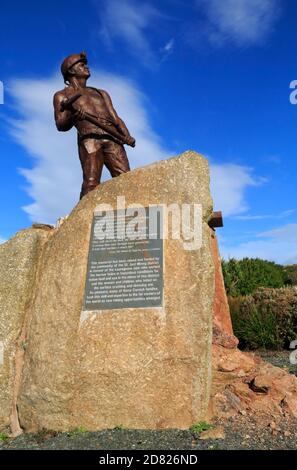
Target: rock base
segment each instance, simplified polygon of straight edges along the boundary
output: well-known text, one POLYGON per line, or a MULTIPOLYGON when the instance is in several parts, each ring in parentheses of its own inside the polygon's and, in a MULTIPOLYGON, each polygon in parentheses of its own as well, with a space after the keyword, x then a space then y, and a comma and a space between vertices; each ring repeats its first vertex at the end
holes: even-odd
POLYGON ((187 152, 180 156, 129 172, 102 184, 83 198, 65 221, 55 231, 46 245, 41 259, 39 273, 35 284, 26 352, 18 403, 20 424, 27 431, 33 432, 44 428, 61 431, 81 427, 91 430, 117 427, 154 429, 171 428, 185 429, 204 418, 208 405, 211 383, 211 344, 212 308, 214 293, 214 272, 208 219, 213 210, 209 187, 209 173, 207 160, 194 152, 187 152), (92 218, 96 207, 101 204, 110 204, 116 209, 118 196, 125 196, 126 205, 139 205, 202 204, 202 247, 193 251, 185 250, 183 239, 164 239, 164 300, 162 308, 129 308, 88 312, 88 316, 82 316, 82 310, 92 218))
POLYGON ((244 415, 252 415, 254 419, 258 419, 259 423, 264 424, 281 420, 285 417, 297 418, 297 378, 285 370, 267 363, 253 353, 244 353, 237 349, 233 350, 227 349, 221 346, 213 345, 213 381, 212 392, 209 410, 209 418, 216 419, 233 417, 237 414, 244 415))

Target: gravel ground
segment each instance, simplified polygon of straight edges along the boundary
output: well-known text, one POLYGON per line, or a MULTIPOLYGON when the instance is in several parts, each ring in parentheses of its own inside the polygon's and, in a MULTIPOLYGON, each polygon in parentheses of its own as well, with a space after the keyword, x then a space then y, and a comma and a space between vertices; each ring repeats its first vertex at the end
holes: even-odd
MULTIPOLYGON (((36 435, 28 434, 12 439, 0 440, 0 450, 19 449, 31 449, 42 450, 46 449, 93 450, 178 450, 235 450, 246 449, 261 450, 288 449, 297 450, 297 419, 283 420, 281 424, 274 423, 260 428, 258 424, 253 421, 253 417, 239 416, 228 421, 214 423, 218 426, 223 425, 225 432, 225 439, 211 440, 200 440, 199 436, 188 430, 142 430, 120 429, 106 430, 95 432, 86 432, 79 430, 68 433, 60 433, 42 432, 36 435)), ((262 358, 279 367, 287 367, 290 372, 297 375, 297 365, 290 365, 289 358, 289 352, 259 352, 262 358)))
POLYGON ((0 449, 5 450, 14 449, 57 450, 62 449, 75 450, 146 450, 150 449, 157 450, 224 450, 248 449, 271 450, 277 449, 290 450, 297 450, 297 420, 284 423, 274 429, 269 427, 260 429, 256 423, 246 421, 246 417, 239 417, 224 423, 226 439, 214 440, 200 440, 198 436, 186 430, 161 430, 156 431, 123 429, 107 430, 95 432, 81 432, 77 434, 61 433, 57 434, 51 433, 40 433, 36 435, 23 435, 15 439, 10 439, 0 444, 0 449))
POLYGON ((291 373, 297 376, 297 364, 290 364, 290 355, 291 351, 258 351, 257 354, 261 356, 262 359, 278 367, 285 368, 291 373))

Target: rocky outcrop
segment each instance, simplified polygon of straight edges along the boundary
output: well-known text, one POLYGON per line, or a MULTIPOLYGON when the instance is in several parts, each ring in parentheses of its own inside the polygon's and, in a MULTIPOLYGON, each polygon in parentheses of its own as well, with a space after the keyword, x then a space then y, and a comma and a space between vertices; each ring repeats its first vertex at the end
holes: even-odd
POLYGON ((215 270, 215 293, 213 309, 213 341, 212 364, 213 369, 212 376, 212 390, 209 411, 209 419, 227 419, 240 414, 250 416, 259 421, 259 425, 275 420, 280 420, 285 416, 297 418, 297 378, 286 371, 267 363, 254 354, 242 352, 237 348, 238 341, 233 332, 228 300, 225 291, 218 247, 214 231, 212 237, 212 251, 215 270))
POLYGON ((227 419, 236 415, 251 416, 261 425, 267 425, 271 420, 278 421, 285 417, 297 418, 297 378, 290 374, 285 370, 273 366, 254 354, 242 352, 238 348, 238 339, 234 336, 227 296, 225 291, 219 251, 214 230, 212 236, 212 252, 215 271, 215 294, 213 308, 213 344, 212 363, 213 371, 212 390, 209 411, 209 419, 227 419))
POLYGON ((18 406, 21 425, 29 432, 40 429, 67 430, 81 426, 89 429, 112 428, 118 425, 133 428, 187 428, 204 417, 208 404, 211 382, 211 337, 214 288, 214 274, 209 227, 207 221, 212 211, 212 202, 209 190, 209 174, 207 160, 192 151, 180 156, 138 169, 102 184, 83 199, 49 239, 44 249, 36 282, 34 300, 31 306, 31 319, 18 406), (128 204, 202 204, 203 223, 201 248, 193 251, 185 250, 182 240, 170 239, 164 241, 165 268, 164 273, 164 306, 160 308, 147 308, 95 311, 85 317, 81 316, 87 266, 90 232, 94 210, 100 203, 107 203, 116 208, 117 196, 124 196, 128 204))
POLYGON ((11 424, 13 434, 18 434, 20 430, 18 423, 16 408, 16 402, 22 367, 23 357, 27 342, 26 330, 29 319, 36 274, 43 247, 50 234, 41 229, 28 229, 19 232, 10 240, 0 246, 0 352, 0 428, 11 424))
POLYGON ((231 350, 214 344, 213 349, 213 371, 212 394, 209 411, 212 418, 229 418, 237 414, 252 415, 254 420, 258 418, 259 424, 267 424, 272 420, 277 421, 286 416, 297 418, 297 378, 285 370, 267 363, 255 354, 242 352, 237 349, 231 350))

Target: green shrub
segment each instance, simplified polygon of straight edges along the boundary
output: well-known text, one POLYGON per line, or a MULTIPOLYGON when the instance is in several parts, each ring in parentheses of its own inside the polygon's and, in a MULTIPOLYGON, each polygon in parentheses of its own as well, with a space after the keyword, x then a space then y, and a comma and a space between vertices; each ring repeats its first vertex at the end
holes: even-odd
POLYGON ((251 305, 246 313, 241 315, 237 315, 234 324, 234 331, 240 342, 241 347, 251 349, 277 349, 281 348, 281 343, 278 337, 277 330, 277 320, 274 313, 268 311, 264 312, 259 307, 258 309, 253 305, 251 305))
POLYGON ((222 268, 226 290, 227 294, 234 297, 236 296, 252 294, 258 288, 263 287, 280 288, 292 284, 291 278, 288 275, 283 266, 275 264, 277 263, 259 259, 245 258, 241 260, 231 259, 227 261, 222 260, 222 268))
POLYGON ((293 288, 269 289, 261 288, 251 295, 232 298, 228 297, 234 332, 240 342, 240 347, 248 349, 280 349, 287 348, 292 340, 297 339, 297 289, 293 288))
POLYGON ((284 272, 285 272, 288 279, 288 283, 289 283, 294 286, 297 286, 297 264, 292 264, 294 265, 290 265, 284 266, 284 272))

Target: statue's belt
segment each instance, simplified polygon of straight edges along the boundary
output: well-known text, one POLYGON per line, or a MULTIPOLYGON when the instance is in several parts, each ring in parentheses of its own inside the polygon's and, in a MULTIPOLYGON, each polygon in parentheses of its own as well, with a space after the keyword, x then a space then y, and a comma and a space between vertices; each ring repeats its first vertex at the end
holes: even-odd
POLYGON ((81 144, 84 140, 88 139, 105 140, 109 140, 120 145, 118 141, 111 136, 111 135, 106 133, 102 134, 92 133, 82 135, 78 134, 78 143, 81 144))

